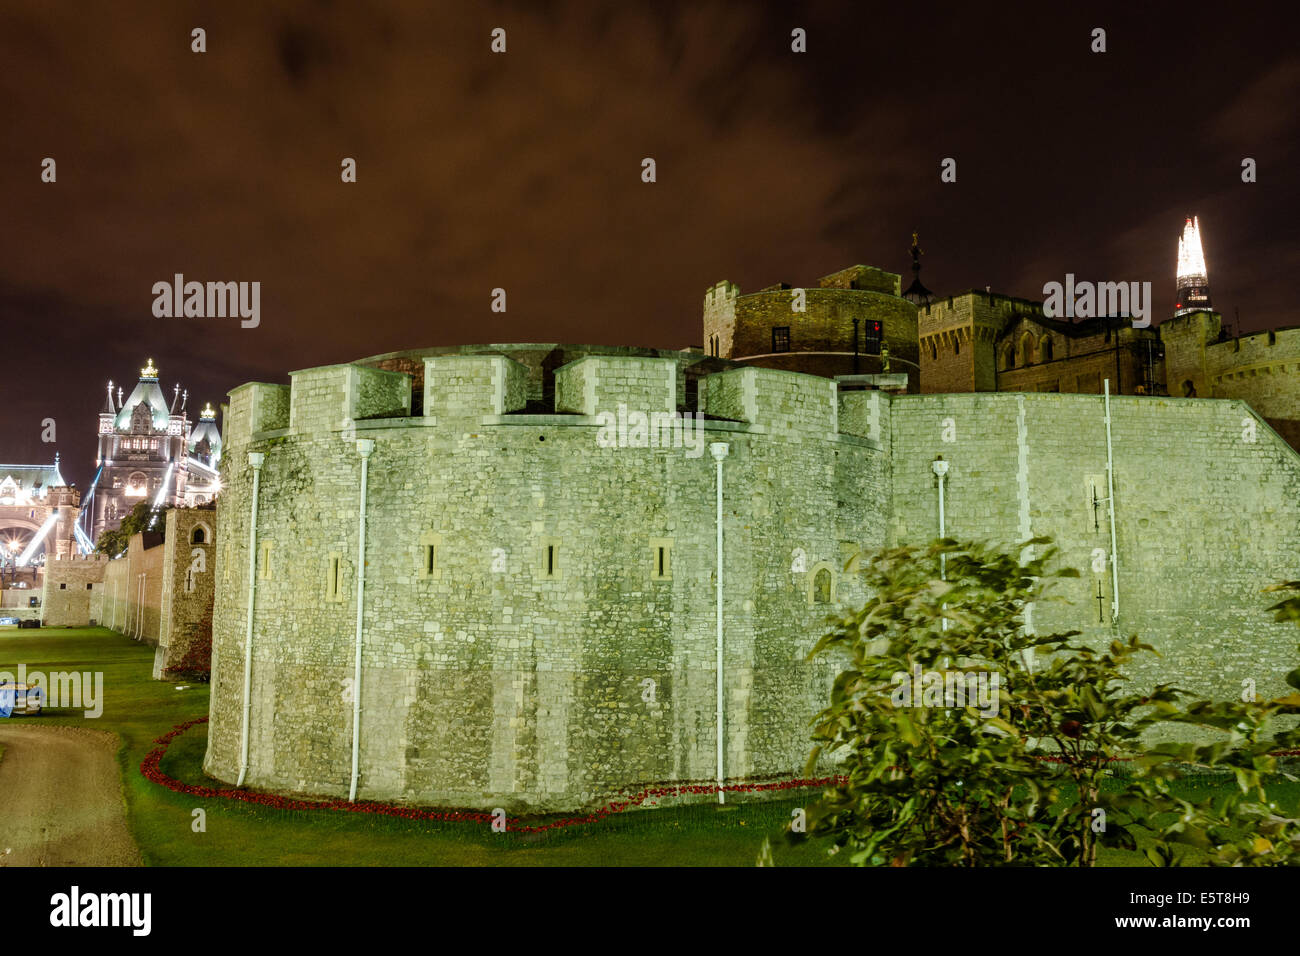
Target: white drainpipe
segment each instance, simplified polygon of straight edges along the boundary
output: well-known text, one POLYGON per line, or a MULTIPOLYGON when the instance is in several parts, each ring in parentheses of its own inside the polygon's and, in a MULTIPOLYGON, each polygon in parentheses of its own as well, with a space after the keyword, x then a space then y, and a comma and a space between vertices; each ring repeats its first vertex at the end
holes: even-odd
MULTIPOLYGON (((939 456, 932 464, 932 469, 938 480, 938 501, 939 535, 941 539, 946 537, 944 484, 949 464, 939 456)), ((941 553, 940 562, 941 580, 946 580, 946 554, 941 553)), ((941 631, 947 631, 947 620, 945 616, 941 621, 941 631)))
POLYGON ((130 619, 129 610, 129 604, 131 572, 131 565, 129 545, 126 556, 126 571, 122 583, 122 636, 129 636, 130 619))
POLYGON ((362 672, 363 614, 365 572, 366 516, 368 489, 368 461, 374 449, 375 441, 368 439, 357 440, 357 449, 361 456, 361 468, 357 573, 357 595, 353 700, 352 752, 349 802, 355 802, 358 783, 362 672))
POLYGON ((248 549, 249 554, 248 563, 249 587, 244 662, 240 770, 236 786, 243 786, 248 769, 251 696, 251 657, 253 637, 254 607, 257 551, 256 546, 258 504, 260 483, 260 471, 266 456, 262 453, 249 453, 248 459, 253 471, 253 478, 248 549))
POLYGON ((729 452, 729 447, 725 442, 710 443, 710 451, 716 463, 716 703, 716 733, 717 741, 716 762, 719 805, 726 803, 723 789, 724 769, 724 699, 723 662, 724 658, 723 625, 723 463, 729 452))
POLYGON ((1111 548, 1112 590, 1112 627, 1118 627, 1119 611, 1118 567, 1117 542, 1115 519, 1113 467, 1109 379, 1105 379, 1105 417, 1107 452, 1107 471, 1109 516, 1111 548))

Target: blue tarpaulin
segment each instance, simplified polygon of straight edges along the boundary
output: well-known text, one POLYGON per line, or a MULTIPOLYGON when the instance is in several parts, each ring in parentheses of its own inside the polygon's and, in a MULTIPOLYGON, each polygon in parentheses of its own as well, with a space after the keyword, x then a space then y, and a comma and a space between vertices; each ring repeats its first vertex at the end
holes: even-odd
POLYGON ((29 687, 8 682, 0 685, 0 718, 7 718, 12 716, 16 709, 20 714, 37 712, 43 707, 44 690, 39 687, 29 687))

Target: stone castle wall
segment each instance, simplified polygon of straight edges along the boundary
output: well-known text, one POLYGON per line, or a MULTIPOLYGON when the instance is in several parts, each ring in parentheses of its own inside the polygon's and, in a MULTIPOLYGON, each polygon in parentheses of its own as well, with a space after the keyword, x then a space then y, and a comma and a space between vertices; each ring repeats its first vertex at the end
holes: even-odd
POLYGON ((364 798, 553 809, 586 805, 624 787, 660 779, 710 779, 715 771, 715 467, 706 443, 729 444, 724 467, 727 777, 797 773, 808 756, 807 720, 825 699, 832 667, 804 660, 834 599, 861 603, 862 588, 840 572, 847 556, 885 541, 889 471, 880 446, 881 397, 854 396, 842 430, 836 386, 824 379, 750 367, 712 375, 702 382, 709 416, 693 455, 690 447, 601 447, 599 413, 671 411, 683 405, 681 364, 700 359, 588 355, 554 371, 555 408, 546 414, 517 414, 533 371, 508 354, 428 357, 423 374, 424 415, 391 418, 395 372, 357 365, 295 372, 292 387, 250 384, 232 392, 225 437, 227 476, 220 511, 208 772, 225 781, 238 778, 249 567, 250 452, 262 452, 257 532, 248 781, 257 786, 342 795, 349 789, 361 460, 354 439, 376 441, 369 461, 359 795, 364 798), (272 406, 292 413, 255 416, 272 406))
POLYGON ((216 512, 212 507, 168 510, 162 569, 161 622, 153 670, 153 678, 206 676, 210 668, 212 613, 214 600, 216 512))
POLYGON ((130 539, 126 555, 109 562, 105 569, 99 623, 132 638, 157 646, 161 633, 164 574, 163 568, 166 549, 151 534, 148 548, 143 535, 137 534, 130 539))
MULTIPOLYGON (((1110 571, 1092 572, 1097 553, 1110 551, 1103 399, 1069 394, 888 395, 874 391, 842 391, 826 379, 763 368, 729 368, 702 378, 703 431, 696 447, 610 447, 597 441, 605 411, 669 411, 683 406, 681 366, 661 356, 584 355, 538 378, 531 353, 503 348, 500 354, 429 355, 422 374, 423 415, 403 416, 408 375, 364 363, 294 373, 292 387, 250 384, 231 392, 214 615, 212 716, 205 770, 224 781, 238 778, 250 569, 255 588, 248 782, 265 788, 346 795, 350 778, 361 460, 355 439, 375 441, 368 472, 359 797, 430 804, 571 810, 646 781, 708 779, 714 774, 714 464, 706 446, 724 441, 725 740, 727 777, 796 773, 808 755, 808 720, 823 706, 834 664, 804 660, 834 606, 861 604, 867 594, 844 563, 861 549, 928 541, 938 533, 934 457, 948 460, 947 533, 1006 544, 1050 534, 1083 578, 1062 583, 1063 604, 1041 603, 1030 615, 1036 630, 1083 629, 1086 639, 1109 640, 1114 632, 1110 571), (248 551, 252 451, 262 454, 256 547, 248 551), (521 413, 534 394, 555 395, 547 413, 521 413)), ((1165 655, 1142 662, 1136 680, 1168 680, 1204 694, 1236 697, 1246 677, 1270 695, 1295 663, 1294 635, 1269 619, 1263 586, 1300 576, 1300 459, 1244 402, 1118 396, 1111 399, 1119 569, 1119 630, 1138 633, 1165 655)))
POLYGON ((918 390, 927 393, 957 393, 992 391, 997 387, 994 348, 997 337, 1005 326, 1018 315, 1042 315, 1042 304, 998 294, 971 291, 937 299, 919 309, 917 314, 922 388, 918 390))
POLYGON ((133 536, 123 557, 111 561, 106 555, 68 556, 47 562, 40 615, 45 626, 83 627, 96 624, 157 646, 153 671, 155 680, 179 675, 202 676, 208 672, 214 587, 215 508, 209 507, 167 510, 164 542, 155 534, 133 536))
POLYGON ((40 616, 44 627, 84 626, 97 619, 92 609, 95 586, 102 583, 108 563, 108 556, 95 554, 84 556, 66 554, 47 560, 41 595, 40 616))
POLYGON ((1248 402, 1291 446, 1300 450, 1300 328, 1284 328, 1222 340, 1221 315, 1211 312, 1197 312, 1167 320, 1158 327, 1165 348, 1168 385, 1171 394, 1182 395, 1192 388, 1199 397, 1240 399, 1248 402))
MULTIPOLYGON (((1280 599, 1261 588, 1300 576, 1300 458, 1244 402, 1140 397, 1111 398, 1120 602, 1119 629, 1125 635, 1136 632, 1164 656, 1144 656, 1133 676, 1144 682, 1167 681, 1205 695, 1236 698, 1244 678, 1254 678, 1261 696, 1286 692, 1283 674, 1300 664, 1293 626, 1273 623, 1265 608, 1280 599)), ((936 536, 938 526, 937 481, 929 465, 939 454, 950 463, 945 492, 947 534, 1010 545, 1037 535, 1051 536, 1061 549, 1061 562, 1081 570, 1082 578, 1059 582, 1058 591, 1070 604, 1041 603, 1032 613, 1039 632, 1079 628, 1092 640, 1111 639, 1111 568, 1092 572, 1095 548, 1110 552, 1103 398, 1064 394, 901 396, 891 401, 893 482, 891 541, 916 544, 936 536), (955 429, 955 442, 943 441, 944 426, 955 429), (1094 512, 1093 491, 1101 503, 1094 512)))
POLYGON ((1245 400, 1268 421, 1293 447, 1300 449, 1300 328, 1290 328, 1244 336, 1211 346, 1207 351, 1207 369, 1211 378, 1214 396, 1245 400))
POLYGON ((1047 331, 1040 322, 1030 318, 1022 318, 1009 323, 999 335, 995 352, 997 359, 996 391, 1069 392, 1085 394, 1103 394, 1105 380, 1110 380, 1110 394, 1163 394, 1165 389, 1164 369, 1157 332, 1150 329, 1136 329, 1126 322, 1110 328, 1098 327, 1090 334, 1085 334, 1082 326, 1060 331, 1047 331))

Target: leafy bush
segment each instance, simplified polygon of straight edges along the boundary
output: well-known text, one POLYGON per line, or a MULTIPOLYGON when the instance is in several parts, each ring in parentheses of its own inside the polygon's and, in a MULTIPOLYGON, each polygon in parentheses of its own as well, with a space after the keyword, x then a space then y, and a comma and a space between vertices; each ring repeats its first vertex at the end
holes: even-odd
MULTIPOLYGON (((811 654, 846 653, 850 663, 834 682, 828 707, 815 718, 810 770, 827 754, 840 762, 844 782, 829 789, 809 814, 808 836, 827 836, 858 865, 1095 865, 1100 844, 1134 850, 1143 835, 1146 855, 1157 866, 1190 862, 1180 844, 1198 847, 1212 864, 1300 863, 1300 821, 1280 815, 1264 793, 1264 780, 1282 771, 1272 750, 1295 745, 1297 733, 1268 736, 1277 716, 1300 714, 1300 694, 1266 702, 1184 703, 1187 694, 1163 683, 1140 694, 1123 675, 1135 656, 1155 651, 1134 637, 1099 650, 1073 640, 1079 631, 1042 635, 1025 633, 1026 608, 1051 599, 1053 579, 1079 576, 1074 569, 1051 569, 1057 552, 1046 538, 1036 538, 1024 543, 1039 552, 1025 563, 983 545, 944 539, 927 547, 886 550, 872 558, 864 573, 873 597, 859 611, 836 620, 811 654), (1233 775, 1235 790, 1196 802, 1176 795, 1170 786, 1190 768, 1233 775), (1215 728, 1224 733, 1213 745, 1165 744, 1140 752, 1140 738, 1161 723, 1215 728)), ((1287 683, 1300 687, 1300 673, 1292 672, 1287 683)))
MULTIPOLYGON (((96 543, 96 551, 114 557, 120 554, 128 547, 130 539, 134 534, 150 530, 149 525, 152 518, 151 507, 147 498, 136 503, 132 510, 122 519, 119 528, 102 531, 96 543)), ((159 523, 156 529, 160 535, 164 532, 165 523, 159 523)))

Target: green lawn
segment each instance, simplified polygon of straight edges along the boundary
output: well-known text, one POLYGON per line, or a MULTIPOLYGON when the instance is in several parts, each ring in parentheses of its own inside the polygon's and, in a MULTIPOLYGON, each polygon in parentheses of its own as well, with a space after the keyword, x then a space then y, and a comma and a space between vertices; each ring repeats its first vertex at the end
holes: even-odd
MULTIPOLYGON (((124 743, 119 753, 131 829, 148 864, 166 866, 283 865, 664 865, 754 865, 764 836, 772 835, 777 865, 817 865, 843 862, 844 856, 827 859, 823 847, 787 847, 778 835, 799 799, 717 807, 710 804, 623 813, 592 825, 538 834, 493 833, 487 825, 408 821, 382 816, 330 811, 288 811, 218 799, 202 799, 175 793, 145 780, 137 770, 156 737, 208 710, 208 685, 194 684, 178 692, 176 683, 151 680, 153 649, 102 628, 21 630, 0 627, 0 670, 15 671, 20 660, 30 669, 103 671, 105 699, 101 718, 88 720, 79 712, 47 710, 41 717, 16 719, 81 726, 116 732, 124 743), (193 809, 206 810, 206 832, 192 832, 193 809)), ((192 784, 211 784, 200 769, 206 741, 206 725, 198 725, 173 741, 160 767, 168 775, 192 784)))
MULTIPOLYGON (((827 858, 824 841, 791 847, 779 836, 793 809, 810 797, 719 807, 711 803, 618 814, 595 824, 536 834, 494 834, 486 824, 433 823, 334 811, 293 811, 177 794, 143 779, 138 768, 156 738, 178 724, 208 712, 208 686, 154 681, 150 677, 154 649, 101 628, 20 630, 0 627, 0 670, 15 671, 20 660, 30 669, 104 672, 103 716, 87 720, 80 711, 47 711, 43 716, 16 720, 83 726, 117 733, 123 743, 118 755, 131 828, 147 863, 162 866, 294 865, 485 865, 490 866, 691 865, 754 865, 763 837, 771 836, 777 866, 843 865, 848 854, 827 858), (206 832, 194 832, 192 810, 206 811, 206 832)), ((206 743, 206 725, 198 725, 173 741, 160 767, 167 775, 193 784, 213 784, 200 769, 206 743)), ((1279 781, 1269 794, 1291 812, 1300 806, 1300 784, 1279 781)), ((1147 865, 1141 853, 1102 849, 1101 863, 1110 866, 1147 865)), ((1187 781, 1185 791, 1203 795, 1223 784, 1205 779, 1187 781)))

